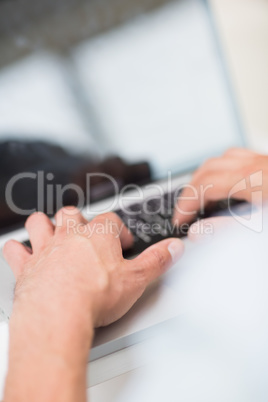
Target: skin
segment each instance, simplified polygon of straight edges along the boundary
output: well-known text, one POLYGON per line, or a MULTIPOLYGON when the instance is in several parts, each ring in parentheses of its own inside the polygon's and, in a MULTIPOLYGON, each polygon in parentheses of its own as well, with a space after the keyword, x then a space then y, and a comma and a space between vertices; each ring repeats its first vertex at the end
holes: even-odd
POLYGON ((136 258, 130 261, 124 260, 122 256, 122 247, 130 247, 133 241, 132 236, 116 215, 111 213, 99 216, 89 223, 82 216, 75 208, 65 208, 57 213, 54 226, 44 214, 36 213, 27 220, 26 225, 32 246, 32 251, 14 241, 9 241, 5 246, 3 252, 16 277, 14 307, 10 322, 10 344, 9 367, 6 383, 4 401, 9 402, 37 401, 41 402, 54 401, 86 401, 86 368, 95 328, 109 324, 117 320, 127 312, 142 294, 149 283, 165 272, 183 253, 183 243, 177 239, 165 240, 149 248, 136 258))
MULTIPOLYGON (((86 397, 86 367, 88 354, 94 334, 94 328, 114 322, 127 312, 144 291, 148 284, 167 270, 169 266, 183 254, 183 245, 181 241, 173 239, 166 240, 148 249, 133 261, 125 261, 122 256, 122 247, 129 247, 133 240, 130 234, 116 215, 110 214, 100 216, 89 223, 85 221, 78 211, 65 209, 57 214, 55 227, 44 214, 35 214, 28 219, 26 225, 33 248, 32 252, 19 243, 12 241, 7 243, 3 252, 17 279, 13 312, 10 323, 10 347, 9 370, 6 383, 5 401, 85 401, 86 397), (112 224, 112 229, 102 233, 97 233, 98 224, 106 227, 107 222, 112 224), (68 230, 68 223, 71 218, 73 230, 68 230)), ((203 205, 221 199, 228 198, 231 189, 241 180, 246 179, 247 188, 231 196, 235 198, 252 201, 252 192, 262 190, 263 201, 268 199, 268 189, 266 185, 268 178, 268 157, 243 149, 231 149, 221 157, 209 160, 194 174, 191 184, 192 188, 185 189, 174 212, 174 223, 185 223, 191 221, 202 206, 202 187, 210 186, 203 197, 203 205), (250 176, 261 170, 263 177, 263 186, 253 180, 253 187, 250 187, 250 176), (198 196, 193 198, 193 188, 198 196)), ((200 230, 194 226, 189 233, 191 240, 198 240, 200 230)), ((223 222, 217 218, 214 224, 220 228, 223 222)))
POLYGON ((250 150, 238 148, 231 148, 222 157, 209 159, 194 173, 191 183, 183 191, 174 212, 173 220, 174 224, 179 224, 188 223, 194 220, 199 210, 202 209, 211 202, 229 198, 230 197, 247 201, 252 203, 252 193, 258 191, 262 191, 262 201, 268 200, 268 156, 258 154, 250 150), (245 179, 246 181, 246 188, 235 193, 231 193, 235 185, 245 179), (262 172, 262 184, 259 183, 259 175, 253 175, 258 172, 262 172))

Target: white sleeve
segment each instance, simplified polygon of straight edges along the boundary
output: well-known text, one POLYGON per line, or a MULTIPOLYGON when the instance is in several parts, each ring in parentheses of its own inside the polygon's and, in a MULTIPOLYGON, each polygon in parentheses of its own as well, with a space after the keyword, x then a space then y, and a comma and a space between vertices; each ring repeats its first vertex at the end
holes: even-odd
POLYGON ((0 400, 1 402, 3 398, 4 386, 7 372, 8 364, 8 358, 9 338, 9 328, 7 323, 1 321, 0 326, 0 400))

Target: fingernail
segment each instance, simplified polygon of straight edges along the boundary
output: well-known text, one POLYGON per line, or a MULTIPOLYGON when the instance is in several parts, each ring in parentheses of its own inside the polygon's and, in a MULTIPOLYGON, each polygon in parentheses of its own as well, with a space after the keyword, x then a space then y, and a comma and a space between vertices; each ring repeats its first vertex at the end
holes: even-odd
POLYGON ((168 245, 168 249, 171 255, 173 263, 177 262, 181 257, 182 256, 184 251, 184 247, 183 243, 179 240, 174 240, 168 245))

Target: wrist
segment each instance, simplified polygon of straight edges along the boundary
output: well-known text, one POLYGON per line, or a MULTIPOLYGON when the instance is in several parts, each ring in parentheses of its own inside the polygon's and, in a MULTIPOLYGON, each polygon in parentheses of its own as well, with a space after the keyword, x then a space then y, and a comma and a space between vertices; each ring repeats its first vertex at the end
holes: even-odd
POLYGON ((10 322, 10 340, 9 371, 6 383, 6 400, 19 401, 37 400, 40 393, 44 396, 44 401, 55 400, 56 396, 58 401, 69 401, 69 398, 65 395, 65 391, 72 389, 75 394, 70 400, 83 400, 86 388, 86 369, 90 347, 93 339, 94 331, 89 318, 86 326, 82 315, 75 316, 63 313, 57 321, 52 317, 46 316, 40 311, 38 317, 33 308, 30 312, 28 305, 25 309, 15 303, 13 313, 10 322), (76 397, 81 394, 81 398, 76 397))
POLYGON ((83 356, 87 357, 92 343, 94 332, 93 322, 90 312, 86 309, 70 309, 67 304, 65 310, 56 306, 40 305, 19 302, 18 305, 15 299, 13 311, 10 321, 10 338, 15 342, 28 344, 26 346, 34 352, 34 349, 39 350, 46 349, 47 354, 53 354, 68 358, 73 355, 78 357, 83 356))

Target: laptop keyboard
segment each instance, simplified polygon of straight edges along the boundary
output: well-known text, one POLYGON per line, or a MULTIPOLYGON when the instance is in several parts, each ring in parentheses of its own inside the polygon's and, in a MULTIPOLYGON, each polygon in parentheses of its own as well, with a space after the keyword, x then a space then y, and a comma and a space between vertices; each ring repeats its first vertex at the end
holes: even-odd
POLYGON ((172 225, 172 219, 174 208, 180 193, 172 192, 168 192, 161 196, 148 198, 139 203, 133 204, 125 208, 120 210, 115 211, 134 236, 134 244, 132 248, 123 252, 124 258, 129 258, 143 251, 148 247, 166 238, 173 237, 180 238, 187 235, 187 230, 182 231, 180 227, 176 227, 172 225))
POLYGON ((122 211, 123 210, 115 211, 130 230, 134 236, 134 243, 133 248, 123 251, 124 258, 130 258, 143 251, 148 247, 160 241, 170 237, 181 238, 187 236, 188 231, 192 223, 196 221, 214 216, 218 216, 229 215, 229 207, 235 207, 245 202, 243 200, 225 199, 210 203, 204 210, 199 212, 196 218, 191 222, 187 224, 183 224, 179 227, 172 225, 172 217, 174 212, 174 208, 183 189, 178 192, 174 191, 169 193, 165 193, 162 197, 146 199, 140 203, 129 206, 128 210, 122 211))
MULTIPOLYGON (((123 251, 123 257, 129 259, 140 253, 150 246, 160 241, 170 237, 179 238, 185 237, 191 224, 184 224, 178 227, 172 224, 172 219, 174 208, 181 193, 182 189, 179 191, 166 192, 161 196, 147 198, 138 203, 131 204, 123 209, 116 210, 115 212, 134 236, 134 244, 132 248, 123 251)), ((230 199, 232 200, 221 200, 210 205, 201 213, 200 212, 194 221, 217 215, 221 215, 228 211, 228 206, 235 206, 243 201, 230 199)), ((23 242, 26 246, 31 247, 30 240, 23 242)))

